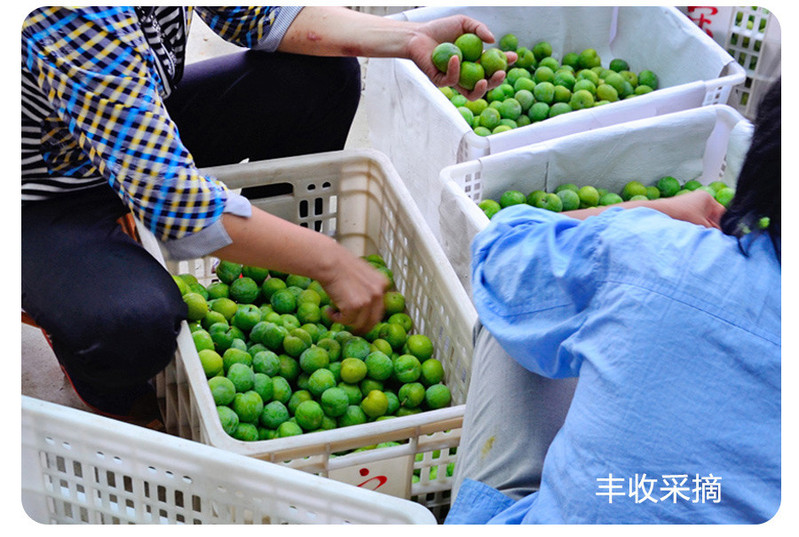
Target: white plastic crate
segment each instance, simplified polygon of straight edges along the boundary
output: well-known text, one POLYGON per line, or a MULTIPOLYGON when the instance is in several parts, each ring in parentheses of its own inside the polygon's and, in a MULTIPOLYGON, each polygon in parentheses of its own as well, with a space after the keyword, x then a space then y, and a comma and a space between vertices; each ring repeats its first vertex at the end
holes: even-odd
MULTIPOLYGON (((441 249, 412 201, 409 194, 385 155, 373 150, 351 150, 226 166, 205 170, 234 189, 250 186, 273 185, 289 193, 252 201, 254 205, 287 220, 332 236, 356 255, 380 254, 392 270, 397 289, 405 295, 407 311, 414 321, 415 330, 430 337, 445 371, 445 383, 450 387, 454 406, 404 417, 278 439, 250 442, 236 440, 223 431, 206 379, 186 323, 178 337, 178 350, 174 361, 157 377, 159 394, 165 402, 167 431, 236 453, 275 462, 404 498, 417 500, 439 514, 448 505, 452 478, 446 475, 446 467, 457 455, 449 452, 458 446, 471 365, 472 331, 477 315, 441 249), (399 441, 403 445, 334 456, 338 453, 388 441, 399 441), (429 467, 439 467, 436 480, 429 480, 429 467), (412 483, 413 470, 422 469, 419 483, 412 483)), ((165 262, 154 236, 139 226, 143 244, 174 274, 191 272, 205 285, 213 279, 213 257, 175 263, 165 262)))
POLYGON ((347 6, 351 9, 369 14, 380 16, 385 16, 412 9, 417 6, 362 6, 347 6))
POLYGON ((516 189, 526 194, 537 189, 552 191, 562 183, 589 184, 619 192, 628 181, 639 180, 646 185, 653 184, 661 177, 671 175, 683 181, 697 179, 705 185, 718 179, 735 186, 751 137, 753 125, 734 109, 726 105, 714 105, 636 121, 529 145, 503 153, 446 167, 439 177, 442 189, 440 219, 443 247, 464 288, 471 294, 471 243, 474 236, 488 225, 489 220, 477 205, 482 199, 497 199, 507 190, 516 189))
POLYGON ((485 137, 476 135, 448 100, 410 60, 372 58, 370 62, 364 93, 372 146, 389 156, 437 238, 441 238, 437 222, 440 193, 436 179, 444 167, 540 141, 632 120, 641 119, 701 106, 727 102, 732 87, 745 81, 745 70, 718 44, 675 8, 662 6, 590 6, 552 7, 548 6, 456 7, 447 6, 416 9, 391 16, 418 21, 459 13, 471 16, 487 24, 497 40, 508 31, 516 34, 522 45, 529 46, 542 39, 551 42, 554 57, 562 58, 565 53, 595 47, 606 66, 613 57, 625 58, 635 70, 650 69, 659 75, 661 89, 635 98, 562 115, 523 127, 485 137))
POLYGON ((749 119, 754 120, 757 106, 770 85, 781 75, 781 29, 777 18, 765 8, 753 6, 732 8, 725 48, 746 71, 746 79, 743 84, 733 87, 728 103, 749 119))
POLYGON ((22 395, 22 435, 21 466, 22 506, 30 518, 39 523, 130 524, 429 524, 437 521, 431 512, 417 503, 390 497, 342 483, 86 412, 22 395))

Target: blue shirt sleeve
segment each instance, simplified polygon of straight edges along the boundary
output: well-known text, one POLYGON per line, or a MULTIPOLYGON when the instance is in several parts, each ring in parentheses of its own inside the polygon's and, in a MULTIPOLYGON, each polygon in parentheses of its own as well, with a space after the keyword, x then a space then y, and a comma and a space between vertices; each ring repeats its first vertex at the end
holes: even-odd
POLYGON ((512 499, 486 484, 467 478, 462 483, 454 502, 445 519, 445 524, 486 524, 516 503, 512 499))
POLYGON ((563 351, 563 342, 578 330, 585 318, 585 312, 596 291, 596 282, 602 281, 605 270, 598 231, 605 216, 624 209, 616 208, 608 209, 601 215, 582 221, 557 213, 524 205, 505 208, 493 218, 488 226, 475 237, 472 244, 472 284, 474 301, 481 321, 508 353, 527 369, 551 378, 577 377, 580 365, 579 357, 563 351))

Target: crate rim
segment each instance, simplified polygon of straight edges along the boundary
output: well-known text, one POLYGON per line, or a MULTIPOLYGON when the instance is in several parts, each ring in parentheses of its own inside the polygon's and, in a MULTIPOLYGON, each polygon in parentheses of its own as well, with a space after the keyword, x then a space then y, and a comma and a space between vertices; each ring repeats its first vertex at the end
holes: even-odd
POLYGON ((639 119, 586 131, 579 132, 526 144, 506 151, 481 156, 470 160, 449 165, 441 169, 439 180, 445 184, 454 181, 453 177, 461 177, 464 171, 481 170, 484 161, 506 158, 508 154, 512 154, 529 151, 537 147, 543 147, 557 143, 564 138, 576 139, 595 136, 599 133, 629 128, 647 124, 665 117, 691 116, 701 110, 715 110, 719 116, 730 125, 734 126, 741 122, 752 123, 741 112, 727 104, 714 104, 699 108, 688 109, 653 117, 639 119))
POLYGON ((258 173, 265 173, 269 175, 277 175, 283 170, 288 170, 300 167, 337 162, 355 164, 363 160, 374 161, 378 163, 386 170, 396 173, 390 160, 386 154, 374 148, 366 147, 330 151, 301 155, 249 161, 245 163, 235 163, 201 168, 202 173, 223 174, 234 179, 221 180, 229 188, 239 188, 235 178, 239 175, 258 173), (242 170, 246 164, 246 171, 242 170))

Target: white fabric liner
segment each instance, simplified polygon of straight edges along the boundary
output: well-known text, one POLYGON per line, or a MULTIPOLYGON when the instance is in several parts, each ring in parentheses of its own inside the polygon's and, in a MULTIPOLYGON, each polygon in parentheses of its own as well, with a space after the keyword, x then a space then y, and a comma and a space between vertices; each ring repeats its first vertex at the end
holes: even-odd
POLYGON ((497 40, 506 33, 515 33, 522 45, 531 47, 541 39, 551 42, 554 57, 561 58, 567 52, 596 48, 605 66, 615 57, 625 58, 636 72, 649 68, 657 73, 663 89, 631 99, 568 114, 485 138, 476 135, 446 98, 410 60, 370 58, 364 94, 372 146, 389 157, 408 188, 436 237, 441 239, 438 223, 438 204, 442 194, 436 178, 444 167, 532 143, 582 131, 702 106, 711 90, 730 69, 740 71, 740 83, 746 78, 743 70, 723 49, 678 10, 666 6, 632 7, 467 6, 463 7, 438 6, 415 9, 396 14, 392 18, 421 21, 459 13, 475 18, 487 24, 497 40))
POLYGON ((734 187, 749 145, 753 128, 752 124, 728 105, 714 105, 613 126, 546 141, 444 168, 439 179, 441 195, 438 215, 442 246, 464 287, 470 292, 470 244, 474 236, 488 224, 488 220, 475 203, 483 199, 498 199, 505 190, 517 189, 527 194, 536 189, 552 191, 562 183, 588 184, 618 193, 628 181, 637 180, 648 186, 669 174, 682 182, 694 179, 706 184, 719 179, 734 187), (467 196, 464 190, 464 178, 467 173, 476 178, 469 184, 474 194, 467 196))

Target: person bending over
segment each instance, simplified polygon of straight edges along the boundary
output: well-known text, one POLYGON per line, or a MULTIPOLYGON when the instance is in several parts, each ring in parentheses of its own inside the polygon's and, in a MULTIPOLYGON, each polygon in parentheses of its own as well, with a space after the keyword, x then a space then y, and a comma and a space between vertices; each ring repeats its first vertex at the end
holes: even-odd
MULTIPOLYGON (((149 380, 169 363, 176 348, 176 336, 188 310, 169 274, 140 246, 123 233, 115 221, 129 212, 155 234, 173 259, 188 259, 211 255, 248 265, 300 274, 320 280, 339 310, 336 320, 357 330, 366 330, 381 318, 385 277, 328 237, 282 220, 251 206, 246 189, 239 195, 198 168, 342 149, 359 102, 361 83, 358 56, 411 58, 438 86, 457 85, 460 60, 453 58, 445 75, 433 66, 430 55, 437 44, 471 31, 490 43, 494 38, 483 23, 458 15, 422 23, 399 21, 335 7, 43 7, 30 12, 22 26, 22 307, 49 335, 57 358, 82 400, 99 412, 125 419, 157 413, 149 380), (186 65, 185 54, 189 27, 195 13, 223 38, 244 48, 240 52, 186 65)), ((472 98, 503 81, 504 71, 464 93, 472 98)))
POLYGON ((679 197, 559 213, 517 205, 499 212, 473 242, 472 287, 482 328, 476 338, 473 367, 455 473, 454 501, 446 523, 759 523, 769 520, 779 509, 781 493, 781 334, 780 81, 769 90, 758 110, 753 138, 737 182, 736 195, 726 212, 707 192, 697 191, 679 197))

